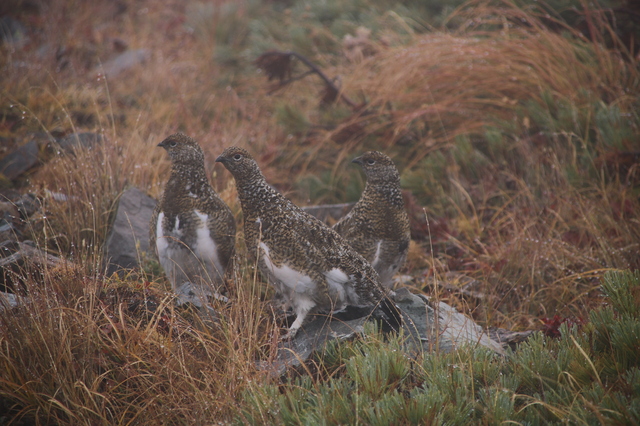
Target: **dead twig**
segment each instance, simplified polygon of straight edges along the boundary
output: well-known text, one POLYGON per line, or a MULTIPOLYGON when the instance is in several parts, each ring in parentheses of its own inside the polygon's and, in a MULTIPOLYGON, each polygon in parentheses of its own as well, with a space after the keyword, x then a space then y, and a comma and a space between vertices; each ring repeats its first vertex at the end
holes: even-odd
POLYGON ((255 61, 256 66, 265 72, 269 80, 278 79, 279 83, 275 87, 271 89, 269 93, 272 93, 293 82, 301 79, 311 74, 316 74, 324 81, 325 85, 322 100, 326 103, 334 102, 336 99, 340 99, 355 111, 362 108, 362 104, 357 104, 341 91, 336 85, 333 79, 331 79, 318 67, 307 58, 302 55, 292 51, 268 51, 259 56, 255 61), (307 66, 310 70, 298 76, 292 77, 292 72, 293 66, 291 60, 293 56, 307 66))

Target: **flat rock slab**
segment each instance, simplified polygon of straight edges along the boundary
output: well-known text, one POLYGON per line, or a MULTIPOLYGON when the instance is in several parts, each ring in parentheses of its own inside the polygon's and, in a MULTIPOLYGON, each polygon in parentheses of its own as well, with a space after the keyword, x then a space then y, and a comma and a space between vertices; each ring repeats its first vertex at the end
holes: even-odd
MULTIPOLYGON (((442 302, 439 302, 436 309, 438 316, 438 329, 440 334, 437 338, 438 343, 437 347, 449 353, 462 345, 478 345, 492 350, 504 356, 504 351, 501 344, 492 340, 487 332, 486 332, 469 317, 460 313, 454 308, 442 302)), ((427 299, 427 304, 432 304, 427 299)))
POLYGON ((119 270, 139 267, 139 261, 141 253, 149 251, 149 225, 156 201, 138 188, 129 188, 123 192, 119 199, 115 219, 105 244, 105 260, 107 264, 107 273, 111 274, 119 270))
POLYGON ((261 363, 260 367, 271 372, 272 376, 280 376, 286 372, 288 368, 294 368, 300 366, 316 352, 322 349, 329 341, 337 339, 341 341, 350 340, 364 333, 364 325, 368 318, 367 316, 349 320, 341 320, 324 316, 317 316, 312 320, 299 330, 293 339, 280 342, 276 357, 274 361, 270 363, 266 362, 261 363))
MULTIPOLYGON (((504 356, 504 350, 502 344, 491 339, 488 334, 470 318, 456 311, 453 307, 441 302, 436 305, 426 297, 410 293, 408 289, 400 288, 393 299, 403 316, 403 330, 406 337, 405 346, 407 353, 438 351, 451 352, 462 346, 472 345, 484 347, 504 356)), ((332 340, 349 340, 364 333, 364 325, 371 317, 370 312, 364 311, 359 317, 333 318, 317 316, 302 328, 291 341, 281 341, 274 361, 270 363, 262 363, 261 368, 271 371, 274 376, 280 376, 291 368, 299 367, 316 352, 321 352, 327 343, 332 340)))

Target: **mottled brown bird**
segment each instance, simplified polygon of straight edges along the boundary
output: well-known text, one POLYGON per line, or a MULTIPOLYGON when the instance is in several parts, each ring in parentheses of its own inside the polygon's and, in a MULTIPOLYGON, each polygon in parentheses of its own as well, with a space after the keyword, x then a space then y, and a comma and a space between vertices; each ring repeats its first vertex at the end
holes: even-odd
POLYGON ((349 213, 334 225, 333 229, 346 239, 352 247, 366 259, 378 273, 382 284, 389 289, 393 286, 393 277, 406 260, 410 241, 410 226, 408 216, 405 209, 400 187, 400 179, 398 171, 392 160, 385 154, 375 151, 369 151, 351 161, 360 165, 366 174, 366 185, 360 199, 349 213))
POLYGON ((206 176, 203 151, 195 140, 181 133, 177 133, 168 137, 158 145, 166 150, 171 160, 171 173, 163 194, 156 207, 150 223, 150 246, 156 250, 160 262, 178 297, 177 304, 190 302, 203 309, 210 296, 219 297, 224 284, 223 277, 234 253, 236 227, 232 212, 211 186, 206 176))
POLYGON ((296 314, 296 319, 291 326, 287 337, 293 337, 304 322, 308 314, 319 312, 338 312, 348 305, 359 306, 374 306, 380 303, 385 313, 392 309, 375 271, 343 238, 314 217, 305 212, 268 185, 256 162, 246 150, 238 147, 229 147, 217 158, 234 176, 244 216, 244 230, 247 248, 251 259, 256 259, 259 268, 296 314))

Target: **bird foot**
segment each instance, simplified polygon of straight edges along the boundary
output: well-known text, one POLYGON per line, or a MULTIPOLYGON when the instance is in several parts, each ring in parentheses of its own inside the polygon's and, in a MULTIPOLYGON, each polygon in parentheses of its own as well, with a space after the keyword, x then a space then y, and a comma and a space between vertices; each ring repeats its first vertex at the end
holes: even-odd
POLYGON ((297 333, 299 329, 300 328, 296 328, 294 329, 290 328, 284 335, 280 336, 279 340, 282 341, 289 341, 293 340, 297 333))
POLYGON ((216 292, 211 296, 212 299, 225 303, 229 303, 229 298, 223 295, 216 292))

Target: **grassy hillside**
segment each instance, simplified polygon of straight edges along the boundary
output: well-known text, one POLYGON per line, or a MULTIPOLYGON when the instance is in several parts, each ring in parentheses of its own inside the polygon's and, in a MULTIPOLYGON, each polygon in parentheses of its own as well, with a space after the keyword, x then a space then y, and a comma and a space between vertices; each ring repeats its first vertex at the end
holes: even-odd
POLYGON ((27 37, 18 42, 0 44, 0 131, 5 153, 24 143, 33 131, 59 138, 78 130, 103 134, 99 148, 60 156, 52 147, 41 146, 42 165, 13 182, 0 175, 0 192, 34 192, 43 201, 43 214, 31 218, 26 237, 72 263, 24 283, 34 297, 30 305, 0 314, 0 419, 18 424, 210 423, 220 421, 266 423, 332 422, 341 423, 447 423, 515 421, 534 424, 567 420, 578 423, 639 421, 640 375, 632 354, 638 351, 637 271, 640 267, 640 73, 637 48, 638 27, 633 2, 552 2, 548 5, 503 1, 441 2, 368 0, 195 2, 149 0, 106 2, 62 0, 39 2, 11 0, 0 6, 0 12, 23 23, 27 37), (212 160, 228 145, 242 145, 255 155, 269 182, 300 205, 356 201, 364 185, 362 174, 349 160, 366 150, 381 149, 398 164, 412 225, 413 246, 404 273, 412 276, 412 290, 433 295, 470 315, 482 325, 518 330, 538 328, 561 338, 537 336, 504 360, 473 350, 404 358, 392 349, 400 343, 377 336, 332 348, 313 373, 282 384, 255 365, 274 356, 276 325, 268 303, 270 290, 242 259, 235 273, 232 300, 219 327, 210 331, 187 313, 172 310, 165 279, 150 259, 144 272, 105 278, 101 250, 119 193, 133 184, 157 198, 167 178, 169 161, 157 144, 175 130, 194 136, 204 148, 211 180, 241 222, 241 212, 231 176, 212 160), (297 52, 321 70, 340 92, 335 94, 297 58, 268 67, 258 59, 266 51, 297 52), (109 62, 123 52, 147 48, 147 61, 115 74, 109 62))

